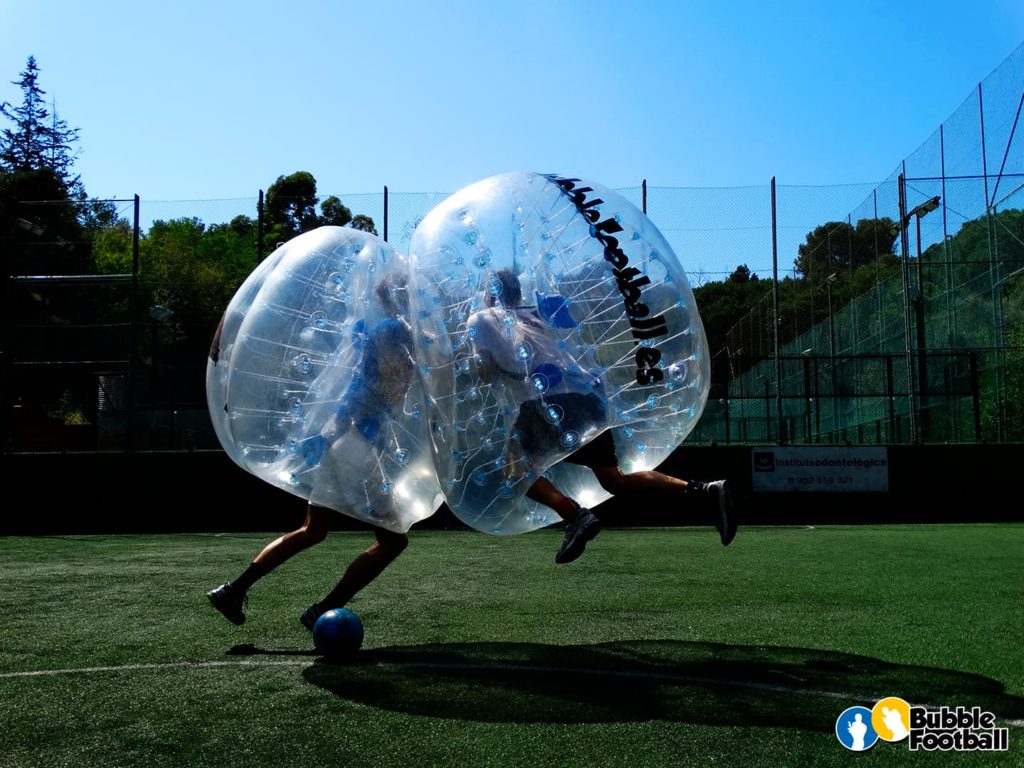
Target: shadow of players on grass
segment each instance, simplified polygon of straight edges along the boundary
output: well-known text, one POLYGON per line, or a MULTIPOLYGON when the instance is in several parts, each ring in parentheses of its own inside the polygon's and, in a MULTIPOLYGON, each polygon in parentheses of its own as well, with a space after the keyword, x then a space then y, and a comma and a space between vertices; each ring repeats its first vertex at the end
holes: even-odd
POLYGON ((897 696, 917 705, 979 706, 1001 718, 1024 718, 1024 698, 1008 695, 1000 682, 977 675, 942 669, 895 664, 864 656, 824 650, 670 641, 625 641, 583 646, 556 646, 520 643, 437 644, 361 651, 347 664, 316 663, 302 672, 307 681, 348 700, 401 713, 490 722, 579 723, 666 720, 698 724, 783 726, 830 732, 843 709, 858 704, 870 707, 885 696, 897 696))

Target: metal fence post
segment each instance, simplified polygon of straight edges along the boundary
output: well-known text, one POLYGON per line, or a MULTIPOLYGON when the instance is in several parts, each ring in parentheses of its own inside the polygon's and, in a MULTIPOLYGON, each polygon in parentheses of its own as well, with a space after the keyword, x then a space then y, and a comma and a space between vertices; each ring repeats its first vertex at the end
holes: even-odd
POLYGON ((976 442, 982 442, 982 427, 980 405, 980 396, 978 362, 978 356, 976 350, 969 352, 969 362, 973 412, 975 438, 976 442))
POLYGON ((895 397, 892 355, 885 355, 886 381, 886 389, 888 396, 889 442, 895 442, 896 423, 895 410, 895 397))
POLYGON ((773 282, 773 345, 775 361, 777 425, 777 438, 780 445, 786 445, 786 438, 783 419, 782 404, 782 369, 779 345, 779 326, 780 322, 779 309, 778 249, 776 193, 776 179, 773 175, 770 181, 773 282))
POLYGON ((138 286, 140 231, 140 198, 138 194, 134 196, 133 219, 132 260, 131 287, 129 301, 129 316, 128 387, 127 405, 128 409, 126 450, 129 454, 134 451, 138 369, 137 360, 138 328, 138 286))
POLYGON ((257 214, 257 264, 261 263, 264 258, 264 192, 261 188, 258 193, 257 214))

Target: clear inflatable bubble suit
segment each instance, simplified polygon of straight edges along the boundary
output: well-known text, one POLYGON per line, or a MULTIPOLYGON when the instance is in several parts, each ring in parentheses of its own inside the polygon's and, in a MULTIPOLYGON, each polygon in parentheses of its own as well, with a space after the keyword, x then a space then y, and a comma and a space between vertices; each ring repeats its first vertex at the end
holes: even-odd
POLYGON ((639 209, 617 193, 595 182, 517 171, 492 177, 464 188, 433 209, 416 228, 410 243, 412 321, 416 355, 427 396, 435 468, 442 491, 455 516, 476 529, 497 534, 516 534, 557 522, 558 515, 524 497, 531 484, 542 475, 587 507, 609 498, 589 469, 562 460, 606 430, 611 430, 620 466, 626 473, 656 467, 686 438, 702 414, 709 388, 709 361, 703 328, 684 269, 663 236, 639 209))
POLYGON ((207 371, 207 398, 216 433, 230 458, 255 476, 313 503, 400 533, 432 514, 442 502, 429 448, 428 413, 415 364, 408 312, 408 263, 400 253, 374 235, 348 228, 323 227, 296 237, 277 249, 248 277, 227 307, 212 348, 207 371))

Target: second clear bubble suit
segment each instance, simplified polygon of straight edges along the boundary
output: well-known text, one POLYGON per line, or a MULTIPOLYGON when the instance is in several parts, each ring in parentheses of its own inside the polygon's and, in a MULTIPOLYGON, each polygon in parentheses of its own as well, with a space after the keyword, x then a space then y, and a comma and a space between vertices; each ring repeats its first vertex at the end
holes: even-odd
POLYGON ((440 486, 453 513, 473 528, 495 534, 517 534, 557 522, 557 514, 524 497, 531 484, 543 475, 586 507, 609 497, 587 468, 561 461, 605 430, 612 432, 620 465, 625 473, 653 468, 665 459, 691 431, 703 411, 709 389, 709 361, 703 328, 684 269, 663 236, 643 213, 621 195, 595 182, 519 171, 488 178, 460 190, 430 212, 417 227, 410 242, 410 310, 415 356, 425 389, 434 466, 440 486))

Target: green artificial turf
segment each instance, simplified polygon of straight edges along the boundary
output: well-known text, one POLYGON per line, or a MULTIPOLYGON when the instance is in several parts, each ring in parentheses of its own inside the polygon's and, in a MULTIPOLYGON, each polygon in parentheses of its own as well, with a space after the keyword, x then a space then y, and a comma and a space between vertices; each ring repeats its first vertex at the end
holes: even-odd
POLYGON ((470 532, 414 531, 408 552, 349 606, 361 616, 367 633, 363 648, 349 664, 324 664, 297 618, 302 609, 329 590, 351 558, 373 540, 368 533, 337 533, 268 576, 251 590, 246 625, 233 627, 209 607, 204 592, 237 574, 274 534, 0 538, 0 766, 555 766, 643 766, 910 765, 1024 765, 1024 525, 744 528, 731 547, 721 548, 713 531, 688 528, 605 530, 577 563, 556 567, 557 530, 501 539, 470 532), (1008 754, 910 753, 905 743, 881 743, 857 756, 841 747, 832 730, 842 710, 887 696, 927 705, 980 706, 1011 722, 1008 754))

